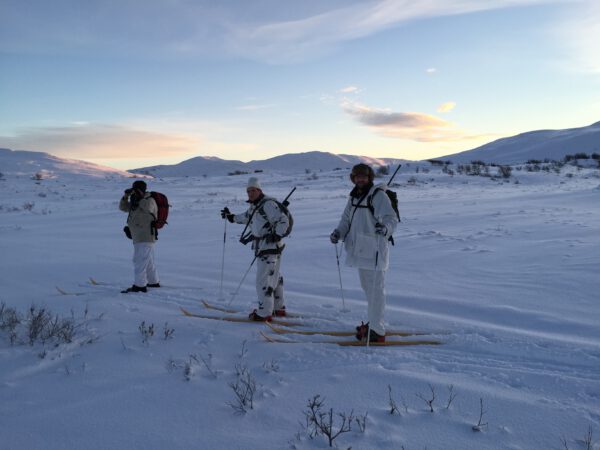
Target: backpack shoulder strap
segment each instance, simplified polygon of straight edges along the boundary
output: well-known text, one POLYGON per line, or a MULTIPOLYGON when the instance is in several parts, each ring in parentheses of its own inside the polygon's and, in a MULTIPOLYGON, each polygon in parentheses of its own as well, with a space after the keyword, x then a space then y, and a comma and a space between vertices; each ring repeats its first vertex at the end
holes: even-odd
POLYGON ((374 217, 374 208, 372 202, 373 197, 375 196, 377 192, 384 192, 385 194, 385 190, 384 188, 380 186, 381 187, 376 187, 373 192, 367 199, 367 206, 371 213, 374 217))

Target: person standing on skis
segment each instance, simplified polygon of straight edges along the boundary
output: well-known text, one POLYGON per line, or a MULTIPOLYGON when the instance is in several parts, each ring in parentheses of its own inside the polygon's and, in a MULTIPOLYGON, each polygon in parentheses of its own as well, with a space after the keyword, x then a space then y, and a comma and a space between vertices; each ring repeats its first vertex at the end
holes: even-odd
POLYGON ((289 228, 289 218, 279 206, 273 197, 266 196, 263 192, 259 180, 255 177, 250 177, 246 189, 250 206, 244 213, 234 214, 226 207, 221 210, 221 217, 232 223, 245 224, 250 231, 246 237, 242 236, 241 242, 245 244, 251 242, 257 260, 256 289, 258 300, 258 308, 249 313, 249 318, 256 321, 270 321, 273 315, 278 316, 285 316, 286 312, 284 303, 283 280, 280 270, 282 252, 285 246, 282 237, 289 228))
POLYGON ((358 340, 374 342, 385 342, 384 312, 386 299, 385 294, 385 276, 389 261, 389 249, 388 238, 392 236, 398 223, 398 218, 385 191, 386 185, 373 186, 374 172, 370 166, 361 163, 354 166, 349 177, 354 185, 338 226, 330 235, 330 241, 336 245, 340 239, 344 242, 347 256, 346 265, 358 268, 360 282, 368 302, 368 321, 356 327, 358 340))
POLYGON ((154 261, 154 247, 156 239, 156 231, 153 224, 157 217, 158 209, 157 205, 150 193, 146 192, 147 186, 143 180, 138 180, 133 183, 132 187, 125 190, 119 204, 119 210, 128 213, 127 226, 125 230, 127 237, 133 240, 134 252, 133 258, 134 270, 134 285, 120 292, 124 293, 137 292, 147 292, 147 287, 159 288, 160 284, 154 261))

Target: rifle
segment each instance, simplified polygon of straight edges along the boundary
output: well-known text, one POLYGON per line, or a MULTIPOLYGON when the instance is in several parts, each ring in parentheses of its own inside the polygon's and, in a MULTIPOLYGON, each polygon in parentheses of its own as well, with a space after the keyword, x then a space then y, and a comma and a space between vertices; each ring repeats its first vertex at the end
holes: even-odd
POLYGON ((392 175, 389 181, 387 182, 387 186, 390 186, 397 173, 402 166, 401 164, 398 164, 398 166, 392 175))

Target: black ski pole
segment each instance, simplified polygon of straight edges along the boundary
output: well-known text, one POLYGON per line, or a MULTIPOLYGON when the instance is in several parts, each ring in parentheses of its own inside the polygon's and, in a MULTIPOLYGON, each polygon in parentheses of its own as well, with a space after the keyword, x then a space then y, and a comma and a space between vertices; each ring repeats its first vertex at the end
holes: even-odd
POLYGON ((224 300, 223 293, 223 283, 224 275, 225 255, 227 235, 227 225, 228 221, 225 217, 224 223, 225 223, 224 227, 223 242, 222 254, 221 269, 220 279, 219 296, 219 300, 224 300))

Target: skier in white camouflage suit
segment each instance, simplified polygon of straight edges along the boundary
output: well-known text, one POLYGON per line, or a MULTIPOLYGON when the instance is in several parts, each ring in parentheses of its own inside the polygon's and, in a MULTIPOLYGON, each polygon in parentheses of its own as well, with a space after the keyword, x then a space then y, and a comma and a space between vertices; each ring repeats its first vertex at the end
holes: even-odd
POLYGON ((250 231, 250 237, 257 261, 256 284, 256 289, 258 300, 258 308, 250 313, 249 318, 256 321, 270 321, 272 316, 285 316, 285 310, 283 286, 283 278, 280 273, 281 258, 284 247, 282 236, 288 228, 289 220, 287 216, 280 208, 274 199, 264 195, 259 180, 255 177, 251 177, 248 181, 247 188, 248 202, 250 206, 247 211, 237 215, 230 212, 226 206, 221 212, 221 216, 232 223, 247 224, 250 231))
POLYGON ((338 226, 330 235, 331 242, 335 244, 340 240, 344 241, 347 255, 346 265, 358 268, 361 286, 368 300, 368 322, 357 327, 357 339, 381 342, 385 342, 385 328, 383 319, 385 306, 385 275, 388 267, 389 243, 388 238, 392 236, 398 223, 397 215, 385 191, 385 185, 373 186, 374 173, 371 167, 365 164, 358 164, 353 167, 350 178, 354 185, 338 226))
POLYGON ((158 213, 157 205, 155 201, 147 190, 146 182, 137 179, 130 188, 126 189, 119 203, 119 210, 128 213, 127 226, 129 233, 128 237, 132 239, 134 248, 133 262, 134 266, 134 284, 121 293, 140 292, 147 292, 147 287, 154 288, 159 288, 160 284, 154 260, 154 247, 156 239, 156 233, 153 225, 158 213))

